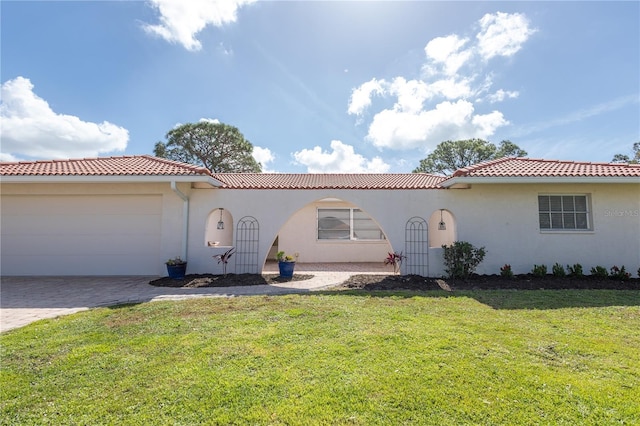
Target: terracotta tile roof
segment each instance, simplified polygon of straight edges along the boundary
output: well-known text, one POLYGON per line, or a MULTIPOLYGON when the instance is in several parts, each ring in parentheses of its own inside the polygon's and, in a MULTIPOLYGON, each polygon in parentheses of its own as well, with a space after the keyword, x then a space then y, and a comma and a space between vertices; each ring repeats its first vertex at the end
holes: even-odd
POLYGON ((470 177, 475 178, 493 178, 510 177, 514 178, 575 177, 640 177, 640 164, 608 163, 596 163, 520 158, 504 158, 482 163, 457 170, 450 178, 428 174, 411 173, 399 174, 287 174, 265 173, 224 173, 212 174, 206 168, 146 155, 80 159, 40 161, 8 162, 0 162, 0 176, 201 176, 212 177, 223 184, 222 188, 245 189, 429 189, 447 187, 441 183, 450 179, 470 177))
POLYGON ((0 162, 0 176, 190 176, 195 176, 199 175, 210 176, 211 174, 206 168, 146 155, 139 156, 128 156, 44 161, 0 162))
POLYGON ((428 189, 439 188, 439 183, 445 179, 444 177, 419 173, 393 174, 287 174, 265 173, 221 173, 212 175, 215 179, 223 183, 222 188, 233 189, 381 189, 385 190, 396 189, 428 189))
POLYGON ((457 170, 452 177, 640 177, 640 164, 612 163, 598 163, 567 161, 520 158, 507 157, 482 163, 457 170))

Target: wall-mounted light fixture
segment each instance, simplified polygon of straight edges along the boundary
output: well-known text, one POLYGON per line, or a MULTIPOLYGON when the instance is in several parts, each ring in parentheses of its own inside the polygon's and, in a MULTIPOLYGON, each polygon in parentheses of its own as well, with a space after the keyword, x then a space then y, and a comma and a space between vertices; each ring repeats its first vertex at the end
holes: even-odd
POLYGON ((443 220, 443 210, 445 209, 440 209, 441 216, 440 221, 438 225, 438 230, 446 230, 446 225, 444 221, 443 220))
POLYGON ((217 223, 217 229, 222 230, 224 229, 223 214, 223 208, 219 208, 220 212, 220 219, 217 223))

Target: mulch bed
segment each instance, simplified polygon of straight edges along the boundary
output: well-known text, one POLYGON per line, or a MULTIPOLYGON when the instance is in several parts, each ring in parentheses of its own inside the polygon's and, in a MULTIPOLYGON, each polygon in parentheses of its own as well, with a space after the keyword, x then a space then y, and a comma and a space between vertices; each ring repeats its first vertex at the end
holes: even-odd
POLYGON ((247 286, 276 284, 286 282, 307 280, 313 277, 313 275, 294 274, 293 278, 283 278, 276 274, 261 275, 259 274, 227 274, 226 276, 209 274, 187 274, 183 280, 178 280, 167 277, 160 278, 152 281, 148 284, 155 286, 164 287, 182 287, 186 288, 213 287, 247 286))
MULTIPOLYGON (((338 290, 342 289, 371 291, 384 290, 408 290, 417 291, 440 290, 486 290, 509 289, 535 290, 540 289, 604 289, 627 290, 640 290, 640 279, 632 278, 624 281, 606 278, 600 278, 589 276, 578 279, 570 277, 556 277, 551 275, 541 278, 528 274, 506 278, 499 275, 475 275, 466 280, 455 280, 427 278, 415 275, 376 275, 360 274, 351 277, 343 283, 332 288, 338 290)), ((276 274, 227 274, 227 276, 207 274, 191 274, 186 276, 184 280, 176 280, 166 277, 154 280, 149 283, 154 286, 195 288, 202 287, 219 287, 265 285, 307 280, 314 275, 294 274, 293 278, 282 278, 276 274)))
POLYGON ((640 279, 632 278, 624 281, 605 278, 599 278, 588 276, 579 279, 568 277, 556 277, 550 274, 543 278, 537 277, 528 274, 506 278, 499 275, 475 275, 465 280, 435 279, 412 275, 401 276, 397 275, 385 276, 359 275, 353 276, 336 288, 343 289, 382 290, 412 290, 416 291, 435 290, 489 290, 512 289, 530 290, 547 289, 605 289, 628 290, 640 290, 640 279))

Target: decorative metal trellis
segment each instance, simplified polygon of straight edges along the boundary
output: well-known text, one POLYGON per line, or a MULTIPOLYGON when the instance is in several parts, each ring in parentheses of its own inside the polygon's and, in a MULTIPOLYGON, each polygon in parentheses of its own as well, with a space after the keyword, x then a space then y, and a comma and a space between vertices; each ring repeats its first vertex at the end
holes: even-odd
POLYGON ((416 216, 409 219, 406 224, 405 229, 405 249, 404 270, 405 274, 411 275, 428 276, 429 272, 428 245, 428 224, 425 219, 416 216))
POLYGON ((239 220, 236 229, 236 250, 235 254, 236 264, 236 273, 259 273, 258 266, 259 231, 259 224, 256 218, 249 216, 245 216, 239 220))

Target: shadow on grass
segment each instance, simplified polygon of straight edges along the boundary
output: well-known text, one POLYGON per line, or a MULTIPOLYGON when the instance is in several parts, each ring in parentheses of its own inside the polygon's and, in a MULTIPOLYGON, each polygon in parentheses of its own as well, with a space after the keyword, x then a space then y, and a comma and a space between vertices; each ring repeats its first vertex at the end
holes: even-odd
POLYGON ((584 308, 615 306, 640 306, 640 291, 636 290, 473 290, 455 291, 431 290, 424 291, 402 290, 378 290, 374 291, 358 290, 332 290, 320 292, 325 295, 346 295, 364 297, 406 298, 422 297, 427 298, 445 298, 458 297, 471 298, 494 309, 515 310, 519 309, 542 310, 586 307, 584 308))
POLYGON ((125 302, 117 304, 100 306, 96 306, 96 307, 100 307, 107 308, 111 310, 115 310, 133 307, 144 304, 149 302, 145 301, 141 301, 139 302, 125 302))
POLYGON ((510 291, 480 291, 466 292, 468 296, 495 309, 541 309, 539 310, 585 307, 630 306, 640 306, 640 291, 634 290, 514 290, 510 291))
MULTIPOLYGON (((640 306, 640 291, 634 290, 473 290, 455 291, 433 290, 420 291, 410 290, 371 290, 352 289, 350 290, 329 290, 294 293, 298 296, 314 296, 318 295, 331 296, 350 296, 380 298, 395 298, 399 299, 420 298, 470 298, 497 310, 545 310, 571 308, 586 308, 620 306, 640 306)), ((126 302, 118 304, 99 306, 115 310, 142 304, 148 301, 126 302)), ((287 294, 273 294, 267 295, 261 294, 254 297, 281 297, 287 294)))

